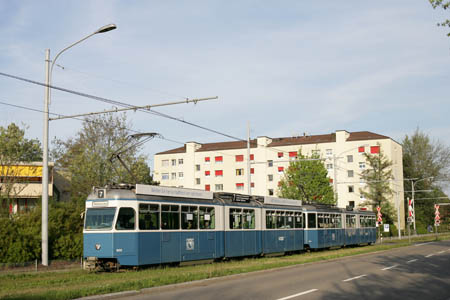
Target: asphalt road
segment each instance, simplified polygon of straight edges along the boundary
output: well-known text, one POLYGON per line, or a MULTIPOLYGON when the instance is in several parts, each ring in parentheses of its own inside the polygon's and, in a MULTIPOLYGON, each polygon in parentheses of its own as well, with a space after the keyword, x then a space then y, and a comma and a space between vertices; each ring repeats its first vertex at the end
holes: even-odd
POLYGON ((303 300, 310 299, 403 299, 450 300, 450 241, 444 241, 419 244, 383 252, 350 257, 326 262, 315 263, 279 269, 227 277, 223 278, 142 290, 138 295, 129 295, 121 299, 130 300, 155 299, 213 299, 217 300, 236 299, 263 299, 278 300, 299 299, 303 300))

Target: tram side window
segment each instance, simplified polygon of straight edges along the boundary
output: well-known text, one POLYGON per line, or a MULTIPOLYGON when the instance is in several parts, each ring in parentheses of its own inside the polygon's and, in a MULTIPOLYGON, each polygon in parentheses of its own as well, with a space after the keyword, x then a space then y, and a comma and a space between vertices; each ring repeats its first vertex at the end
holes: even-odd
POLYGON ((241 229, 242 227, 242 210, 240 209, 234 209, 230 208, 229 218, 230 224, 230 229, 241 229))
POLYGON ((244 209, 243 212, 243 228, 246 229, 255 229, 255 211, 252 209, 244 209))
POLYGON ((266 211, 266 229, 275 229, 276 227, 276 216, 275 211, 266 211))
POLYGON ((135 211, 133 208, 127 207, 124 207, 120 208, 116 224, 116 229, 119 230, 133 230, 135 227, 135 211))
POLYGON ((215 227, 215 211, 214 207, 200 207, 199 210, 199 219, 200 229, 214 229, 215 227))
POLYGON ((166 230, 175 229, 180 229, 180 215, 179 206, 177 205, 162 205, 161 208, 161 228, 166 230))
POLYGON ((366 216, 359 216, 360 222, 360 227, 363 228, 367 227, 366 222, 366 216))
POLYGON ((370 227, 376 227, 376 224, 375 217, 370 217, 370 227))
POLYGON ((286 212, 286 228, 294 228, 294 213, 292 212, 286 212))
POLYGON ((278 229, 282 229, 285 228, 285 221, 286 217, 285 216, 285 212, 277 211, 276 216, 277 214, 277 227, 278 229))
POLYGON ((356 228, 356 215, 346 215, 346 227, 349 228, 356 228))
POLYGON ((303 228, 303 214, 301 213, 296 212, 294 218, 294 222, 295 228, 303 228))
POLYGON ((153 204, 139 204, 139 229, 142 230, 159 230, 159 205, 153 204))
POLYGON ((183 229, 189 230, 198 229, 198 207, 196 206, 182 206, 181 209, 181 225, 182 229, 183 229))
POLYGON ((314 213, 308 213, 308 228, 316 228, 316 214, 314 213))
POLYGON ((342 228, 342 218, 340 214, 334 214, 333 216, 334 228, 342 228))

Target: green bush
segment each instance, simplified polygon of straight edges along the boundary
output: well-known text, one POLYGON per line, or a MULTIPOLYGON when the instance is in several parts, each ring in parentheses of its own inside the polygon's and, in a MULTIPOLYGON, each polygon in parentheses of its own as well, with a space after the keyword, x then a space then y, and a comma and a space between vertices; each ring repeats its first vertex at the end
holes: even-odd
MULTIPOLYGON (((26 262, 41 258, 41 208, 38 207, 31 212, 0 218, 0 263, 13 263, 26 262)), ((83 222, 80 215, 84 208, 82 208, 70 203, 56 203, 49 206, 49 259, 74 259, 82 256, 82 232, 83 222)))

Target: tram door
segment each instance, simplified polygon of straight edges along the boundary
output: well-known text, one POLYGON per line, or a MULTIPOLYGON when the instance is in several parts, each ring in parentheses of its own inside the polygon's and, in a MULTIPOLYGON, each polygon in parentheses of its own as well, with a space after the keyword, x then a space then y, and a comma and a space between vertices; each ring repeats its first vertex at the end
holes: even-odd
POLYGON ((161 205, 161 229, 163 230, 161 234, 161 263, 167 262, 180 261, 180 238, 181 234, 180 229, 180 205, 161 205))

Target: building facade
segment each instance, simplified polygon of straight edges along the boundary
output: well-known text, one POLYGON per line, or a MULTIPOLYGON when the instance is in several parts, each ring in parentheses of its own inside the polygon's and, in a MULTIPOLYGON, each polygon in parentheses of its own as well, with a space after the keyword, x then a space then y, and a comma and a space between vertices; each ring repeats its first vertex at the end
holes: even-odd
POLYGON ((391 182, 391 187, 394 192, 392 198, 394 207, 399 208, 403 218, 404 207, 403 186, 402 146, 387 136, 365 131, 359 132, 348 132, 344 130, 339 130, 334 133, 321 135, 306 135, 294 137, 272 138, 263 136, 250 141, 249 154, 246 141, 210 143, 202 144, 194 142, 188 142, 182 147, 159 153, 154 156, 154 180, 159 181, 161 186, 172 186, 207 190, 217 192, 221 191, 266 196, 277 196, 278 188, 278 183, 281 179, 291 160, 296 160, 299 148, 304 155, 319 154, 323 161, 338 199, 337 207, 360 206, 365 200, 359 191, 366 186, 360 176, 361 172, 368 167, 363 153, 377 153, 381 150, 392 163, 392 173, 394 178, 391 182))
MULTIPOLYGON (((32 162, 28 163, 20 163, 13 165, 0 165, 0 193, 1 205, 4 210, 8 210, 10 214, 28 211, 36 206, 40 200, 42 195, 42 162, 32 162)), ((49 165, 49 197, 53 196, 53 171, 54 163, 50 162, 49 165)))

